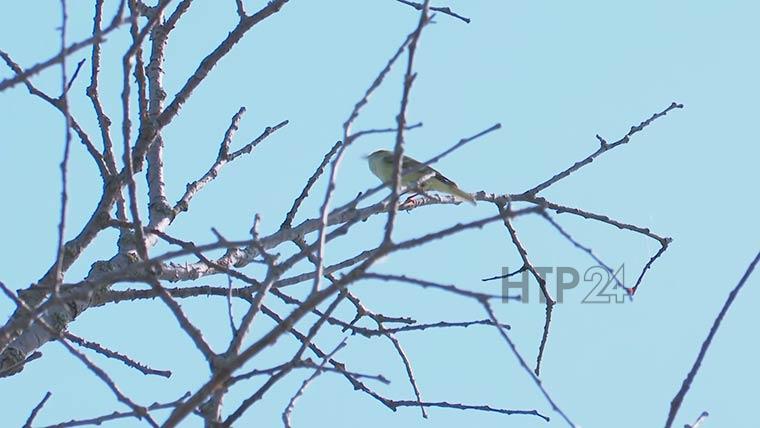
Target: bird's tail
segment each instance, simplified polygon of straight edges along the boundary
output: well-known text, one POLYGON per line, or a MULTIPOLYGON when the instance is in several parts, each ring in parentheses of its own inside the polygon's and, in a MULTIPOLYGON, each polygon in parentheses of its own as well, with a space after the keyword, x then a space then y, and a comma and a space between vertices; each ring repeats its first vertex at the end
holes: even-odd
POLYGON ((451 186, 450 190, 452 195, 453 195, 459 198, 472 204, 472 205, 476 205, 476 201, 472 195, 468 193, 463 191, 457 187, 455 186, 451 186))

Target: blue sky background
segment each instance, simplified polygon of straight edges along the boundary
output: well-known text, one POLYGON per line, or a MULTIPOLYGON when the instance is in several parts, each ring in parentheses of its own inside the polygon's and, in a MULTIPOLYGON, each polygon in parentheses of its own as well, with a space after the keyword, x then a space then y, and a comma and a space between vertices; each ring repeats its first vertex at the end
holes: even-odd
MULTIPOLYGON (((597 149, 596 133, 612 141, 674 100, 687 106, 657 121, 627 145, 609 153, 544 193, 547 198, 648 228, 675 241, 649 273, 632 304, 579 305, 591 285, 578 286, 556 307, 541 379, 561 408, 581 427, 663 426, 669 406, 718 311, 757 250, 758 114, 758 3, 749 1, 530 2, 453 0, 442 3, 473 20, 469 25, 441 14, 422 36, 408 119, 425 125, 407 134, 407 153, 423 160, 499 121, 504 127, 441 161, 439 167, 468 191, 520 193, 597 149)), ((248 109, 232 147, 240 147, 283 118, 291 122, 249 156, 232 164, 198 196, 168 232, 196 242, 212 241, 211 226, 231 238, 245 238, 255 212, 262 216, 261 233, 275 231, 312 170, 341 134, 341 126, 353 105, 417 21, 418 12, 392 0, 290 1, 280 13, 254 28, 213 71, 165 131, 167 187, 171 202, 210 166, 231 116, 243 105, 248 109)), ((303 396, 293 415, 294 426, 564 427, 492 327, 400 334, 425 399, 538 410, 553 419, 433 409, 425 422, 416 407, 392 412, 356 391, 341 377, 325 373, 303 396)), ((0 280, 16 290, 37 280, 53 261, 58 217, 63 126, 62 115, 18 86, 0 94, 0 233, 0 280)), ((70 326, 71 331, 158 368, 173 370, 172 380, 144 376, 99 356, 91 357, 112 374, 124 392, 144 404, 172 400, 207 380, 207 367, 162 303, 127 302, 89 310, 70 326)), ((674 425, 690 424, 705 409, 712 415, 705 426, 749 426, 756 403, 760 351, 755 340, 760 277, 751 278, 728 314, 674 425)), ((43 346, 44 357, 0 384, 0 412, 9 426, 20 426, 47 389, 54 394, 36 420, 41 425, 124 410, 107 388, 58 344, 43 346)), ((521 263, 504 227, 496 224, 384 259, 375 271, 398 272, 473 289, 499 291, 499 284, 479 281, 521 263)), ((170 100, 206 54, 224 38, 237 19, 233 1, 196 0, 172 35, 167 51, 165 83, 170 100)), ((0 47, 25 67, 58 52, 59 3, 55 1, 7 2, 0 17, 0 47)), ((464 304, 444 293, 366 281, 354 289, 368 307, 391 316, 412 314, 420 321, 481 319, 485 315, 476 304, 464 304)), ((659 244, 638 235, 564 214, 554 217, 580 242, 591 247, 611 266, 625 265, 625 279, 630 285, 659 244)), ((391 342, 353 337, 338 355, 353 370, 386 375, 393 382, 376 390, 398 399, 414 397, 391 342)), ((594 264, 538 217, 520 219, 514 223, 535 264, 586 269, 594 264)), ((71 153, 68 238, 81 228, 93 209, 102 187, 93 163, 75 138, 71 153)), ((418 236, 457 222, 494 214, 492 205, 427 207, 398 217, 397 238, 418 236)), ((499 304, 497 310, 525 358, 534 362, 545 315, 535 293, 530 304, 499 304)), ((342 165, 336 201, 345 201, 376 182, 361 156, 392 143, 392 135, 359 139, 342 165)), ((101 93, 120 148, 120 56, 128 42, 124 32, 109 37, 104 49, 101 93)), ((224 299, 211 297, 182 301, 183 308, 217 350, 229 339, 224 299)), ((396 67, 354 128, 392 127, 397 113, 403 67, 396 67)), ((286 402, 310 372, 303 371, 280 383, 239 425, 277 426, 286 402)), ((88 59, 70 94, 71 110, 94 138, 100 134, 85 90, 89 79, 89 50, 70 57, 70 70, 79 59, 88 59)), ((327 255, 333 263, 379 241, 384 217, 359 225, 352 238, 338 240, 327 255)), ((112 256, 115 233, 104 233, 65 277, 70 283, 83 278, 93 260, 112 256)), ((79 40, 91 33, 91 2, 69 1, 69 41, 79 40)), ((282 362, 297 344, 288 337, 245 367, 264 368, 282 362)), ((34 83, 53 94, 59 93, 59 69, 52 68, 34 78, 34 83)), ((225 408, 230 411, 263 381, 254 379, 231 392, 225 408)), ((317 214, 323 190, 321 186, 301 209, 300 220, 317 214)), ((326 329, 316 340, 329 350, 343 338, 338 330, 326 329)), ((198 284, 225 285, 227 279, 211 276, 198 284)), ((11 314, 12 303, 0 299, 0 314, 11 314)), ((249 12, 261 8, 262 1, 247 1, 249 12)), ((109 426, 136 426, 136 420, 125 420, 109 426)), ((189 418, 186 427, 202 426, 199 418, 189 418)), ((3 64, 0 79, 13 75, 3 64)), ((270 324, 257 323, 259 335, 270 324)))

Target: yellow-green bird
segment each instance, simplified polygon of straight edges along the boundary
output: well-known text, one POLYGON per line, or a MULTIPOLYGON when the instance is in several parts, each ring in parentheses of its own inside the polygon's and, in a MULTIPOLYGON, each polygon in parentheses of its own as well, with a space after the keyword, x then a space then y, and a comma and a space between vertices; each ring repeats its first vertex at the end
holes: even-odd
MULTIPOLYGON (((463 191, 452 181, 436 170, 417 161, 407 156, 404 156, 400 168, 413 170, 403 175, 401 182, 401 186, 408 186, 413 185, 422 178, 428 176, 432 176, 419 185, 422 191, 435 191, 448 194, 475 205, 475 200, 471 194, 463 191)), ((392 185, 393 179, 393 160, 394 152, 387 150, 378 150, 367 156, 370 170, 386 185, 392 185)))

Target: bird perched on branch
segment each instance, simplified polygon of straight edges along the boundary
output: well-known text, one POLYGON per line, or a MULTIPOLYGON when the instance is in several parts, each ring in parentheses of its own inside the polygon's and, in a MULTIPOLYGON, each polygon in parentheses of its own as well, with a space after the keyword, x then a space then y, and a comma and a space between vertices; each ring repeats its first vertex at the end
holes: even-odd
MULTIPOLYGON (((421 192, 435 191, 451 195, 458 199, 469 202, 474 205, 476 201, 471 194, 463 191, 452 181, 436 170, 417 161, 405 155, 400 166, 403 171, 408 171, 402 174, 401 185, 407 187, 416 185, 421 192)), ((367 156, 370 170, 386 185, 392 185, 393 180, 394 152, 387 150, 378 150, 367 156)), ((419 191, 412 196, 420 193, 419 191)), ((412 188, 410 190, 416 190, 412 188)))

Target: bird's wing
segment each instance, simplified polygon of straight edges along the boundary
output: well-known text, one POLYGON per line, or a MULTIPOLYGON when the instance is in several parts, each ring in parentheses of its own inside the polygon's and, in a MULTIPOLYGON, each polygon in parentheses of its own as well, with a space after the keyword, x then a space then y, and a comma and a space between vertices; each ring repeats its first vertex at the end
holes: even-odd
MULTIPOLYGON (((404 155, 403 160, 403 169, 413 170, 419 173, 423 173, 422 175, 427 175, 424 174, 425 169, 428 169, 435 173, 434 177, 443 183, 454 187, 458 187, 456 183, 446 177, 438 171, 433 168, 429 166, 426 166, 422 163, 410 157, 404 155)), ((392 152, 390 155, 383 158, 384 162, 392 166, 393 164, 393 157, 392 152)))

